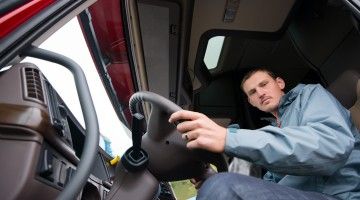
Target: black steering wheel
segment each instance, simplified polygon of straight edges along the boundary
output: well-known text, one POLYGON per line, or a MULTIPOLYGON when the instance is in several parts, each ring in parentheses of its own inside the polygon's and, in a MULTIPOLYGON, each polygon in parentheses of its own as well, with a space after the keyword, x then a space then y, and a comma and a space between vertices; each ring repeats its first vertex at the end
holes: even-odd
POLYGON ((129 102, 130 111, 132 115, 140 114, 139 103, 146 102, 151 103, 151 113, 148 121, 147 132, 142 137, 142 148, 146 151, 149 156, 149 163, 147 167, 150 172, 160 181, 169 181, 182 180, 201 176, 206 170, 208 163, 212 164, 217 167, 217 171, 227 171, 228 165, 223 154, 213 153, 199 149, 191 150, 186 147, 186 141, 182 139, 181 134, 176 129, 176 125, 168 123, 169 116, 174 112, 181 110, 179 106, 167 99, 157 94, 146 91, 141 91, 132 95, 129 102))

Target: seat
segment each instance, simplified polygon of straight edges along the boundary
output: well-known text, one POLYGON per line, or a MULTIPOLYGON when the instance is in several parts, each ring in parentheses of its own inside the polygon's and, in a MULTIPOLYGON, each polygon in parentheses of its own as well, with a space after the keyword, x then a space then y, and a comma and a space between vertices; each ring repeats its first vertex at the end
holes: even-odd
POLYGON ((328 89, 339 101, 345 107, 350 110, 352 119, 359 131, 360 129, 360 74, 358 71, 352 70, 347 70, 332 83, 329 85, 328 89))
POLYGON ((350 110, 352 119, 354 123, 358 129, 359 131, 360 129, 360 80, 358 80, 357 85, 357 100, 353 106, 348 110, 350 110))

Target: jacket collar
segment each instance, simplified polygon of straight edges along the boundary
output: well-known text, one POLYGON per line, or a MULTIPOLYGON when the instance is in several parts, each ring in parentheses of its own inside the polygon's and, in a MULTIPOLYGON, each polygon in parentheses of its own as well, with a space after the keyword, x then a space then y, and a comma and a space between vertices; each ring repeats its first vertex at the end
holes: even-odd
POLYGON ((280 99, 279 108, 279 116, 283 116, 282 115, 286 109, 288 105, 292 103, 299 94, 300 92, 305 86, 304 84, 298 84, 297 86, 281 97, 283 98, 280 99))

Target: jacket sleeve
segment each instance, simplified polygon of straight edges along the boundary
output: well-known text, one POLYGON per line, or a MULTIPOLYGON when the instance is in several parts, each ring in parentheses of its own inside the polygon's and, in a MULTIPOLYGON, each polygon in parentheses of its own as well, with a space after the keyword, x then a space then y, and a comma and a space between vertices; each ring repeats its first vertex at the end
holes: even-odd
POLYGON ((282 128, 268 126, 255 130, 228 128, 225 147, 225 153, 229 155, 245 159, 263 166, 273 172, 296 175, 331 175, 345 163, 354 145, 354 140, 351 121, 347 110, 342 107, 327 91, 320 86, 317 86, 309 90, 299 96, 301 104, 298 119, 299 126, 289 126, 282 128))

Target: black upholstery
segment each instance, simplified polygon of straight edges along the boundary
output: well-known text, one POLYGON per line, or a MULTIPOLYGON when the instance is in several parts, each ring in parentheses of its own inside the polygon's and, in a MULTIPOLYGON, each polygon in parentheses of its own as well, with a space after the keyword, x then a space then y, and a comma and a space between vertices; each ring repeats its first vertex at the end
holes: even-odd
POLYGON ((332 83, 330 85, 328 89, 343 105, 345 107, 350 110, 353 122, 357 127, 360 131, 360 73, 357 71, 353 70, 349 70, 344 72, 341 76, 332 83))
POLYGON ((358 71, 352 70, 347 70, 341 75, 333 82, 329 85, 328 89, 343 105, 345 107, 348 109, 352 107, 355 103, 357 100, 357 92, 356 94, 358 81, 360 78, 360 74, 358 71))

